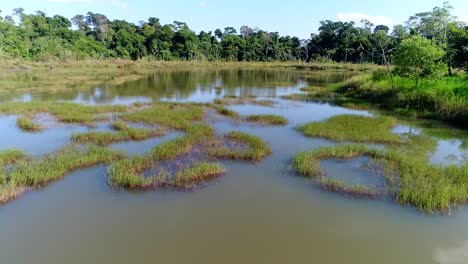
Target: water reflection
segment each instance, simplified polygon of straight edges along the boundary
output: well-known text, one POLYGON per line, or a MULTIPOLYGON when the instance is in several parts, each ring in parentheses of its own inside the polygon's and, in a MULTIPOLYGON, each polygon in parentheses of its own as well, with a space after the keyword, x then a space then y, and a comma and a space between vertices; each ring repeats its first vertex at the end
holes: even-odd
MULTIPOLYGON (((160 100, 208 102, 216 98, 226 96, 248 96, 252 95, 264 97, 275 97, 293 92, 308 84, 321 85, 328 83, 341 81, 353 75, 353 73, 343 72, 305 72, 286 70, 232 69, 202 69, 198 70, 174 71, 171 70, 143 74, 140 79, 126 82, 115 86, 111 80, 97 85, 90 84, 87 88, 70 88, 65 91, 59 91, 51 93, 15 94, 3 95, 1 101, 10 101, 14 100, 23 101, 60 100, 91 104, 130 104, 136 102, 147 102, 160 100)), ((20 76, 15 81, 20 82, 25 78, 20 76)))

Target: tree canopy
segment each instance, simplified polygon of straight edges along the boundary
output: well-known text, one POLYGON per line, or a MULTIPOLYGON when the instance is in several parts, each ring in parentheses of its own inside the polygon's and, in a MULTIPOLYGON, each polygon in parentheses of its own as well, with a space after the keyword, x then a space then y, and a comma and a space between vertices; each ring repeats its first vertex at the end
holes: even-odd
POLYGON ((77 15, 70 19, 59 15, 50 16, 41 11, 26 15, 23 8, 14 9, 13 14, 4 16, 0 13, 0 59, 57 60, 100 58, 120 58, 136 60, 143 58, 159 60, 256 61, 333 61, 351 63, 369 63, 386 64, 394 61, 395 51, 405 40, 415 35, 430 39, 432 44, 444 50, 444 63, 449 67, 468 67, 468 27, 451 14, 452 8, 448 2, 441 7, 436 7, 431 11, 419 13, 411 17, 405 25, 394 26, 392 31, 387 25, 375 25, 365 20, 360 23, 335 21, 321 21, 319 29, 307 39, 281 35, 277 32, 269 32, 255 27, 243 26, 239 29, 229 27, 196 33, 185 22, 175 21, 171 24, 161 25, 159 18, 151 17, 136 24, 122 20, 110 20, 106 15, 92 12, 77 15))

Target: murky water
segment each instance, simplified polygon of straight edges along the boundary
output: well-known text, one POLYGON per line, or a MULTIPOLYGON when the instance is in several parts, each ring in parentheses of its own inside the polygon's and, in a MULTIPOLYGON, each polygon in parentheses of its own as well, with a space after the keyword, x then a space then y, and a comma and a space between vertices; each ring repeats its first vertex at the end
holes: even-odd
MULTIPOLYGON (((105 167, 101 166, 78 171, 43 189, 28 193, 23 197, 0 208, 0 263, 11 264, 29 263, 42 264, 82 263, 314 263, 384 264, 405 263, 419 264, 434 263, 468 263, 466 256, 468 236, 468 209, 457 211, 450 216, 427 216, 412 208, 405 208, 390 202, 349 199, 322 191, 307 180, 295 175, 290 168, 291 157, 298 152, 335 143, 325 140, 304 137, 293 129, 297 125, 346 113, 369 115, 373 113, 345 109, 324 104, 301 103, 281 100, 280 95, 296 92, 308 83, 318 85, 342 80, 347 77, 345 73, 304 73, 289 71, 257 70, 200 70, 202 71, 153 73, 142 79, 117 86, 102 85, 85 90, 51 95, 55 100, 64 100, 90 104, 108 104, 142 102, 157 100, 206 102, 227 95, 255 95, 272 99, 278 103, 273 107, 244 105, 230 107, 243 114, 254 113, 268 113, 284 115, 291 121, 287 127, 263 127, 214 118, 209 119, 219 133, 234 130, 245 131, 262 137, 272 146, 273 154, 264 161, 257 164, 238 162, 225 162, 228 173, 197 192, 173 192, 167 191, 135 193, 114 190, 107 186, 105 167)), ((83 126, 54 125, 38 134, 25 134, 16 128, 14 116, 0 117, 0 149, 15 147, 37 156, 52 152, 68 144, 70 134, 91 129, 83 126)), ((459 132, 457 137, 434 135, 440 144, 431 159, 436 163, 461 162, 468 149, 466 133, 459 132)), ((165 137, 146 141, 115 144, 112 148, 126 151, 132 155, 144 153, 177 135, 170 134, 165 137)), ((360 174, 357 164, 330 162, 324 165, 328 173, 340 177, 346 173, 360 174)), ((395 129, 399 133, 425 133, 425 128, 415 123, 395 129)), ((43 100, 48 98, 47 94, 9 96, 8 100, 43 100)), ((107 130, 106 123, 96 129, 107 130)))

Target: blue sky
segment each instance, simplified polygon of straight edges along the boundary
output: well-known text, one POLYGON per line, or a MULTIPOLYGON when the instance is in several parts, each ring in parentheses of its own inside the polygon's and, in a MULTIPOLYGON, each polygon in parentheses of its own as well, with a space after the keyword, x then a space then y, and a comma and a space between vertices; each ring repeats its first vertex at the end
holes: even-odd
MULTIPOLYGON (((320 20, 359 20, 364 17, 378 24, 401 24, 411 15, 418 12, 431 10, 435 6, 441 6, 444 0, 331 0, 236 0, 232 1, 220 0, 15 0, 0 0, 0 9, 3 10, 3 15, 10 14, 13 8, 22 7, 29 13, 39 10, 44 11, 49 15, 60 14, 70 18, 77 14, 84 14, 88 11, 102 13, 113 19, 123 19, 136 23, 149 17, 160 17, 162 24, 171 23, 175 20, 186 22, 194 31, 207 30, 213 31, 217 28, 232 26, 238 29, 243 25, 259 28, 270 31, 277 31, 284 35, 288 34, 305 38, 317 30, 320 20)), ((449 2, 455 7, 454 13, 468 23, 468 0, 453 0, 449 2)))

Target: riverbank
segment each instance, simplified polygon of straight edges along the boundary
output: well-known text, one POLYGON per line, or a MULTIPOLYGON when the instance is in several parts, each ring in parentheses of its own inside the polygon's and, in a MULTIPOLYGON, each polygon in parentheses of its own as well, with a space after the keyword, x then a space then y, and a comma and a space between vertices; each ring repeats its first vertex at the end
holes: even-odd
POLYGON ((468 121, 468 75, 461 74, 451 77, 443 77, 436 79, 425 79, 421 80, 417 88, 413 80, 394 76, 395 86, 393 91, 391 80, 386 73, 380 70, 376 70, 370 73, 361 74, 339 83, 330 85, 326 87, 318 87, 312 86, 301 89, 304 93, 290 95, 284 98, 292 100, 319 101, 326 102, 350 108, 363 109, 369 109, 378 108, 397 115, 406 116, 423 119, 432 119, 445 121, 466 128, 468 121))
POLYGON ((210 68, 217 68, 221 67, 232 68, 284 68, 312 70, 338 70, 361 71, 366 71, 381 67, 374 64, 357 64, 330 62, 310 62, 294 61, 284 62, 278 61, 264 62, 211 61, 161 61, 141 59, 136 61, 132 60, 112 59, 104 59, 102 60, 68 60, 64 61, 60 60, 43 61, 17 60, 4 60, 0 61, 0 69, 18 70, 39 69, 57 69, 68 68, 72 69, 87 68, 118 68, 132 68, 149 70, 171 68, 193 68, 197 67, 210 68))

